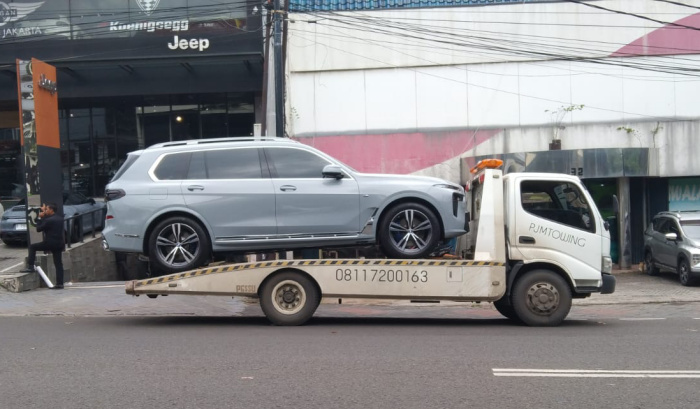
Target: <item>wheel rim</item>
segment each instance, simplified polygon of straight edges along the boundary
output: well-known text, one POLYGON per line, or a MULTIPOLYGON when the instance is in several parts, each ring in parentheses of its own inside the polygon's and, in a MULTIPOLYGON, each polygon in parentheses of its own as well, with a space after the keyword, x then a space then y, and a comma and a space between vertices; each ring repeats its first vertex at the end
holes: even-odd
POLYGON ((558 309, 560 301, 560 294, 556 287, 549 283, 543 282, 539 282, 531 286, 527 293, 527 306, 529 310, 538 315, 550 315, 558 309))
POLYGON ((680 265, 680 273, 679 275, 681 283, 687 283, 689 276, 689 269, 686 263, 682 262, 680 265))
POLYGON ((290 315, 298 313, 306 304, 306 293, 303 287, 298 282, 290 280, 286 280, 277 284, 274 288, 271 295, 274 308, 281 314, 290 315))
POLYGON ((180 223, 174 223, 163 228, 158 234, 156 242, 156 246, 158 257, 166 264, 172 267, 180 267, 188 265, 196 258, 200 250, 200 240, 198 235, 192 227, 186 224, 180 223))
POLYGON ((389 227, 389 232, 394 246, 406 254, 421 253, 429 244, 433 234, 433 226, 428 216, 419 210, 411 209, 400 211, 391 221, 389 227))

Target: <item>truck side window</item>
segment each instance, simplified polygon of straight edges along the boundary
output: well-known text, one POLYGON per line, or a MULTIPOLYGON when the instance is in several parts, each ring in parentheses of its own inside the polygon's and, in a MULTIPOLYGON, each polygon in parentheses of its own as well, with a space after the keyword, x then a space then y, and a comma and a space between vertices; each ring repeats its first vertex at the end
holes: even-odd
POLYGON ((521 201, 523 209, 528 213, 559 223, 580 229, 595 232, 595 226, 594 219, 583 193, 578 186, 567 182, 547 181, 522 181, 521 186, 521 201))

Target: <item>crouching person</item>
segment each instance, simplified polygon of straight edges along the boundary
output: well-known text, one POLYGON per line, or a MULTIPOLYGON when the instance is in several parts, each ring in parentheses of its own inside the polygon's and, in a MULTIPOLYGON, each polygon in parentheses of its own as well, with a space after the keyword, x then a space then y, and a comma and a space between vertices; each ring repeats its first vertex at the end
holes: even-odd
POLYGON ((38 232, 42 232, 44 240, 41 242, 29 245, 29 255, 26 268, 21 272, 32 272, 36 271, 34 265, 37 251, 50 251, 53 256, 53 260, 56 271, 56 283, 52 289, 60 289, 64 288, 63 282, 64 276, 64 272, 62 260, 62 253, 65 247, 64 234, 64 221, 63 216, 57 214, 57 205, 54 203, 46 203, 41 206, 41 212, 39 213, 36 228, 38 232))

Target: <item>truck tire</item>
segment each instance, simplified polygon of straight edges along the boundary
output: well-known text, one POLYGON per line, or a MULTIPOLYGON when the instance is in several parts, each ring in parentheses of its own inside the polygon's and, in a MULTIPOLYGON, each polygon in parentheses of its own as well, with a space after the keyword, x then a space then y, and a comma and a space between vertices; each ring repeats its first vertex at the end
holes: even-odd
POLYGON ((441 228, 438 218, 431 209, 419 203, 409 202, 399 204, 387 210, 379 225, 378 240, 383 252, 390 258, 426 258, 436 246, 441 237, 441 228))
POLYGON ((554 272, 547 270, 532 270, 517 279, 513 288, 512 297, 513 308, 518 318, 525 324, 529 326, 557 326, 565 319, 570 310, 572 302, 571 290, 567 282, 554 272))
POLYGON ((321 296, 315 284, 306 275, 293 271, 287 271, 276 274, 264 283, 260 292, 260 305, 265 315, 272 324, 282 326, 293 326, 305 324, 312 316, 320 303, 321 296))
POLYGON ((168 274, 190 270, 203 266, 206 262, 210 251, 208 236, 200 224, 187 217, 175 216, 166 219, 157 224, 149 238, 149 258, 157 269, 168 274))
POLYGON ((504 297, 498 300, 493 302, 493 304, 497 311, 506 318, 515 321, 520 322, 520 321, 512 305, 508 300, 508 298, 505 294, 504 297))

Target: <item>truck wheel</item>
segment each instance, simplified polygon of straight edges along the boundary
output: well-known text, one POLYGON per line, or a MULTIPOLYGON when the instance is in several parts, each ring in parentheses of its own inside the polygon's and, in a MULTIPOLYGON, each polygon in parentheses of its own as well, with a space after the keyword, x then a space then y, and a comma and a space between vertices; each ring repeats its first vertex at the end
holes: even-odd
POLYGON ((383 251, 389 258, 423 258, 428 256, 436 246, 441 237, 440 225, 438 219, 430 209, 420 203, 403 203, 389 209, 383 217, 379 227, 378 238, 383 251))
POLYGON ((685 258, 679 259, 678 270, 679 280, 682 286, 689 286, 693 284, 693 280, 691 277, 691 272, 690 267, 688 262, 685 258))
POLYGON ((286 326, 302 325, 312 317, 320 302, 320 294, 315 285, 310 279, 298 272, 289 271, 277 274, 265 282, 260 293, 260 304, 263 311, 268 320, 275 325, 286 326))
POLYGON ((520 321, 515 311, 513 306, 508 302, 506 294, 504 297, 498 300, 493 302, 494 306, 499 313, 508 319, 516 321, 520 321))
POLYGON ((149 239, 149 257, 157 269, 166 272, 167 274, 194 269, 204 265, 209 254, 209 241, 204 229, 196 222, 189 218, 177 216, 168 218, 159 223, 153 230, 149 239))
POLYGON ((512 297, 513 307, 516 314, 523 323, 530 326, 557 326, 565 319, 570 310, 572 302, 571 290, 568 284, 562 277, 548 270, 533 270, 518 279, 513 288, 512 297))
POLYGON ((659 273, 659 269, 656 266, 653 260, 653 257, 651 251, 647 251, 645 255, 644 264, 645 271, 648 275, 653 276, 657 275, 659 273))

